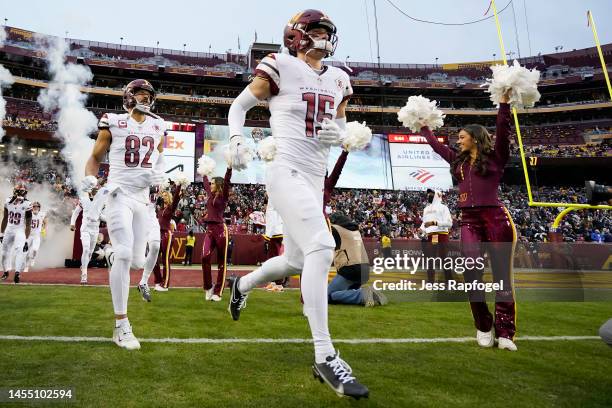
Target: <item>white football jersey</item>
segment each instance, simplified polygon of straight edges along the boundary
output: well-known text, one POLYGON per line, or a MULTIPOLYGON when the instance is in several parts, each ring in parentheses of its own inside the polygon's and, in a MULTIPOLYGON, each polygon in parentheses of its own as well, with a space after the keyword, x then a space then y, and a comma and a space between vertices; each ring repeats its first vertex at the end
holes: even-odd
POLYGON ((46 217, 46 213, 39 210, 38 214, 36 214, 32 213, 32 217, 31 228, 30 236, 36 235, 40 235, 42 230, 43 222, 44 218, 46 217))
POLYGON ((316 135, 324 118, 335 120, 338 106, 353 93, 348 74, 339 68, 324 65, 321 73, 317 72, 304 61, 290 55, 289 54, 269 54, 256 66, 256 75, 263 77, 269 81, 272 95, 269 101, 271 130, 276 142, 276 155, 274 161, 290 164, 317 176, 324 176, 327 168, 329 149, 318 142, 316 135))
POLYGON ((108 129, 112 136, 112 140, 109 151, 109 171, 108 182, 129 188, 148 188, 151 184, 152 173, 159 156, 158 146, 165 131, 166 127, 163 119, 156 119, 145 115, 145 120, 141 123, 136 122, 128 113, 122 114, 105 113, 101 118, 98 125, 99 129, 108 129))
POLYGON ((8 212, 8 217, 6 230, 13 230, 20 229, 25 230, 25 213, 28 211, 32 211, 32 204, 29 200, 22 198, 17 198, 13 200, 13 198, 8 198, 5 202, 4 208, 6 208, 8 212))
POLYGON ((96 208, 93 203, 93 199, 89 197, 89 195, 85 193, 81 193, 79 196, 79 205, 83 213, 81 224, 81 231, 95 231, 99 229, 100 219, 100 214, 96 210, 96 208))

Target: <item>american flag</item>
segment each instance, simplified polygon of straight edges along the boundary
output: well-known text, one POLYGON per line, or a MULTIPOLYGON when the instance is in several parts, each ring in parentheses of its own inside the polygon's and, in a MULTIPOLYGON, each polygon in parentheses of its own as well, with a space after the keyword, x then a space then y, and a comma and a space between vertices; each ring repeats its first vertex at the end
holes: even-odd
POLYGON ((423 184, 427 182, 429 180, 435 176, 431 173, 426 170, 422 169, 419 169, 409 174, 411 175, 410 176, 414 178, 423 184))

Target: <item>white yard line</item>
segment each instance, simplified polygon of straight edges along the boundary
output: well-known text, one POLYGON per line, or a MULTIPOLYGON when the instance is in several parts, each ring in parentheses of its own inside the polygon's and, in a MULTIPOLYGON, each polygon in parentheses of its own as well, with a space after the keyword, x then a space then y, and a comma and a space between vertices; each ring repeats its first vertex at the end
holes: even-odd
MULTIPOLYGON (((139 338, 140 343, 171 343, 194 344, 226 344, 230 343, 253 344, 267 344, 271 343, 278 344, 312 343, 312 339, 288 338, 176 338, 139 338)), ((456 337, 454 338, 374 338, 352 339, 334 339, 333 343, 362 344, 428 343, 464 343, 475 342, 475 338, 471 337, 456 337)), ((17 341, 36 341, 59 342, 111 342, 110 338, 103 337, 59 336, 30 336, 0 335, 0 340, 17 341)), ((576 341, 601 340, 599 336, 522 336, 516 340, 523 341, 576 341)))

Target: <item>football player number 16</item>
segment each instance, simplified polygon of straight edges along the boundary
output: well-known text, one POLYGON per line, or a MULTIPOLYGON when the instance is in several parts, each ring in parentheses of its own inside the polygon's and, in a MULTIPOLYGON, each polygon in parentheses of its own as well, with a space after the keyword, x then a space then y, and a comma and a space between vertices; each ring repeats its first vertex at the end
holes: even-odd
POLYGON ((139 166, 145 168, 152 168, 152 164, 149 160, 155 147, 155 143, 154 138, 150 136, 146 136, 141 139, 135 135, 128 135, 125 140, 125 165, 128 167, 137 167, 139 166), (141 145, 149 148, 148 149, 142 161, 140 161, 140 149, 141 145))
POLYGON ((313 92, 309 92, 307 93, 303 93, 302 100, 307 102, 307 108, 305 121, 306 129, 306 137, 313 137, 315 130, 315 108, 317 107, 316 123, 321 123, 324 118, 333 119, 332 113, 327 113, 328 110, 334 110, 334 99, 332 96, 321 94, 317 94, 313 92))

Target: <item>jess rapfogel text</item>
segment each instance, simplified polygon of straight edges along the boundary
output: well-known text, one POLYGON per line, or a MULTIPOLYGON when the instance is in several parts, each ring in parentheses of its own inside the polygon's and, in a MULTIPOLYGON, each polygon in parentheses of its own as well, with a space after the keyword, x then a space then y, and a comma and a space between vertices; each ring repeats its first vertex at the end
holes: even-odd
POLYGON ((451 280, 444 282, 429 283, 424 280, 415 282, 408 280, 401 280, 398 282, 385 282, 381 280, 374 280, 373 285, 374 289, 386 291, 461 291, 465 292, 474 291, 483 291, 489 293, 495 291, 504 291, 504 284, 503 280, 494 283, 488 282, 480 282, 475 280, 471 282, 466 282, 451 280))

